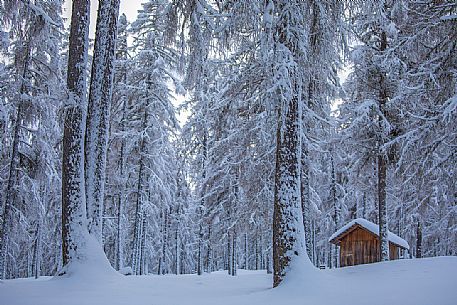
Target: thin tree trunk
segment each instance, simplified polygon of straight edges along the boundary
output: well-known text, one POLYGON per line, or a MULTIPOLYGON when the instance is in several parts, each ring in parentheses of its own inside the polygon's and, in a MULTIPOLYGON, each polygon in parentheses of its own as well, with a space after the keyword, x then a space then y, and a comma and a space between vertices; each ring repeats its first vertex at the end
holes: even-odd
POLYGON ((366 194, 367 193, 363 192, 362 203, 362 218, 366 218, 366 194))
POLYGON ((259 261, 260 263, 259 255, 259 251, 258 232, 256 232, 255 245, 255 270, 259 270, 260 268, 259 261))
POLYGON ((230 230, 228 230, 227 233, 227 242, 226 247, 227 245, 226 251, 227 255, 226 256, 226 263, 228 274, 230 275, 232 274, 231 269, 232 265, 231 260, 232 257, 231 256, 231 236, 230 230))
POLYGON ((267 264, 266 268, 267 270, 267 274, 272 274, 271 261, 271 250, 270 247, 267 251, 266 260, 266 264, 267 264))
MULTIPOLYGON (((203 215, 203 210, 201 210, 205 207, 204 188, 200 194, 201 200, 201 205, 199 208, 199 226, 198 239, 197 272, 198 276, 203 274, 203 215)), ((205 128, 202 141, 203 158, 202 179, 203 182, 206 178, 206 173, 207 163, 206 165, 208 154, 208 138, 207 131, 205 128)), ((206 116, 206 108, 205 111, 205 118, 206 116)))
POLYGON ((181 272, 178 274, 185 274, 187 270, 185 262, 186 253, 185 248, 184 242, 181 242, 180 253, 180 262, 179 266, 180 266, 179 272, 181 272))
POLYGON ((212 272, 212 267, 211 269, 212 262, 211 258, 212 254, 211 239, 212 230, 211 229, 211 223, 209 223, 208 226, 208 230, 207 249, 206 264, 206 271, 208 272, 212 272))
POLYGON ((247 270, 248 270, 248 237, 246 232, 244 235, 244 269, 247 270))
POLYGON ((146 224, 147 226, 146 213, 143 211, 142 217, 141 232, 140 252, 139 267, 139 274, 142 275, 147 273, 145 262, 146 260, 146 247, 147 229, 146 224))
POLYGON ((231 274, 232 276, 236 276, 237 274, 237 260, 236 241, 236 237, 237 239, 236 230, 234 226, 233 230, 232 239, 232 251, 231 255, 232 257, 231 261, 232 263, 231 270, 231 274))
POLYGON ((166 261, 166 252, 168 241, 168 211, 166 208, 164 212, 163 232, 162 233, 162 252, 161 256, 162 260, 162 265, 163 265, 161 274, 165 274, 169 272, 168 269, 168 265, 166 261))
POLYGON ((123 266, 123 261, 122 236, 122 214, 123 216, 122 201, 121 196, 124 196, 121 194, 119 194, 118 197, 117 221, 116 242, 116 270, 120 270, 123 266))
POLYGON ((179 208, 178 206, 177 211, 176 217, 177 221, 175 231, 174 233, 175 237, 175 265, 174 274, 180 274, 180 253, 179 248, 180 250, 179 241, 179 224, 178 220, 179 214, 179 208))
POLYGON ((422 258, 422 227, 420 221, 417 222, 416 240, 416 258, 422 258))
POLYGON ((303 222, 305 233, 305 240, 306 250, 310 259, 312 256, 312 236, 310 218, 310 202, 309 179, 309 167, 308 163, 309 157, 309 153, 307 147, 305 136, 303 134, 302 139, 302 143, 301 170, 300 175, 301 173, 301 202, 303 217, 303 222))
MULTIPOLYGON (((127 187, 127 183, 128 179, 125 178, 125 172, 126 154, 125 150, 126 144, 125 136, 122 136, 118 162, 119 174, 121 181, 118 192, 118 214, 117 241, 116 256, 117 260, 116 262, 117 270, 120 270, 123 266, 123 251, 122 230, 123 228, 122 223, 122 219, 125 195, 127 187)), ((122 117, 120 123, 120 131, 123 135, 125 131, 125 124, 127 112, 127 100, 124 94, 121 96, 122 108, 122 117)), ((127 58, 126 50, 127 46, 127 39, 123 35, 119 42, 120 45, 126 49, 117 49, 116 60, 126 60, 127 58)), ((124 65, 121 70, 119 68, 118 74, 121 83, 125 85, 127 82, 127 72, 124 65)), ((120 19, 126 22, 125 15, 122 15, 120 19)))
MULTIPOLYGON (((332 154, 331 159, 331 199, 333 204, 334 210, 334 219, 335 231, 339 229, 339 210, 337 197, 336 184, 336 176, 335 172, 334 159, 332 154)), ((331 257, 334 257, 331 261, 330 267, 336 267, 337 265, 337 246, 335 245, 331 245, 331 248, 333 248, 333 252, 330 248, 330 251, 332 251, 331 257)))
POLYGON ((259 246, 259 262, 260 268, 258 269, 263 269, 265 268, 264 251, 264 247, 263 232, 262 225, 261 227, 260 239, 259 246))
MULTIPOLYGON (((389 260, 389 252, 388 229, 387 213, 386 192, 387 165, 387 155, 382 151, 382 147, 386 142, 386 138, 383 126, 383 118, 387 117, 385 108, 387 101, 387 91, 385 81, 385 75, 380 71, 380 94, 379 107, 383 117, 379 116, 380 142, 378 145, 377 169, 378 181, 378 205, 379 227, 379 233, 380 261, 385 261, 389 260)), ((387 46, 387 37, 385 32, 381 32, 381 42, 380 51, 382 52, 386 50, 387 46)))
MULTIPOLYGON (((140 148, 139 155, 140 153, 139 167, 137 185, 137 193, 135 209, 134 237, 133 243, 132 260, 132 266, 134 274, 138 274, 139 260, 138 261, 140 251, 141 233, 140 226, 141 228, 141 219, 143 212, 143 174, 144 168, 145 166, 144 161, 144 157, 146 146, 146 139, 142 137, 140 148)), ((144 115, 142 125, 142 130, 146 129, 148 118, 148 111, 146 107, 144 110, 144 115)))
POLYGON ((388 237, 387 218, 386 195, 386 172, 387 164, 385 156, 379 155, 378 158, 378 194, 379 224, 380 252, 380 261, 385 261, 389 260, 389 250, 388 237))
POLYGON ((197 263, 197 273, 198 275, 202 275, 203 273, 202 266, 202 254, 203 248, 202 250, 203 244, 203 232, 202 219, 202 215, 201 206, 199 209, 199 219, 200 219, 198 235, 198 244, 197 263))
POLYGON ((33 266, 34 266, 33 270, 33 274, 36 279, 40 276, 41 266, 41 219, 37 226, 36 238, 35 242, 34 255, 33 262, 34 260, 33 266))
POLYGON ((318 259, 316 243, 316 231, 315 220, 313 220, 312 223, 311 231, 312 233, 312 255, 310 258, 314 265, 317 266, 318 266, 318 259))

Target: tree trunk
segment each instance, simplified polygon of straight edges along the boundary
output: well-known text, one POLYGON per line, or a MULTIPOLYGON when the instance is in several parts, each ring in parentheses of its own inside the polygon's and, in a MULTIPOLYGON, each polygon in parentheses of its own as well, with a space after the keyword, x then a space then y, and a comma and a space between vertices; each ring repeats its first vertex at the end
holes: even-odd
POLYGON ((179 224, 178 220, 179 214, 179 208, 178 206, 176 216, 177 222, 174 234, 175 240, 175 259, 174 274, 180 274, 180 254, 179 248, 180 250, 179 242, 180 244, 179 237, 179 224))
MULTIPOLYGON (((124 205, 124 200, 127 187, 127 181, 129 180, 124 177, 125 173, 126 154, 125 149, 126 145, 126 141, 123 135, 121 140, 121 144, 119 152, 119 162, 118 160, 119 175, 121 180, 117 194, 118 198, 118 218, 116 256, 116 266, 119 271, 123 266, 123 252, 122 229, 123 229, 122 222, 122 218, 124 205)), ((123 61, 127 59, 127 40, 124 26, 126 26, 126 18, 124 14, 119 19, 119 26, 118 30, 121 30, 122 35, 116 43, 121 46, 117 49, 116 60, 121 60, 123 61)), ((122 135, 125 131, 125 124, 127 112, 127 99, 124 93, 120 97, 122 105, 122 116, 119 128, 122 135)), ((122 83, 124 86, 127 82, 127 72, 125 66, 122 64, 122 68, 114 74, 119 77, 116 81, 122 83)))
POLYGON ((166 257, 166 252, 168 241, 168 218, 169 218, 167 209, 164 209, 164 219, 163 223, 162 240, 162 251, 161 255, 162 261, 162 270, 161 274, 165 274, 169 272, 166 257))
MULTIPOLYGON (((387 91, 385 81, 385 76, 383 72, 380 72, 380 96, 379 105, 382 116, 379 117, 380 141, 378 144, 377 170, 378 180, 378 206, 379 228, 379 233, 380 261, 389 261, 389 255, 388 227, 387 214, 386 191, 387 165, 388 167, 386 153, 382 151, 382 146, 387 142, 385 134, 384 136, 385 131, 383 127, 383 118, 387 117, 385 108, 387 101, 387 91)), ((382 52, 386 50, 387 46, 387 37, 385 32, 381 32, 381 42, 380 51, 382 52)))
POLYGON ((139 274, 142 275, 147 273, 145 261, 146 261, 146 247, 147 229, 146 224, 147 226, 146 213, 143 211, 142 215, 141 232, 140 250, 139 259, 139 274))
POLYGON ((206 271, 210 273, 210 272, 214 271, 212 269, 212 261, 211 257, 212 255, 211 236, 212 232, 211 228, 212 226, 210 222, 208 225, 208 230, 207 247, 206 264, 206 271))
POLYGON ((290 67, 290 58, 285 60, 284 56, 296 59, 299 44, 298 37, 288 33, 290 28, 304 30, 301 26, 299 19, 288 10, 299 8, 299 2, 277 1, 275 6, 280 14, 276 23, 275 54, 280 61, 277 70, 273 72, 283 78, 286 83, 291 82, 284 87, 285 93, 278 90, 278 110, 276 138, 276 160, 274 190, 273 231, 273 287, 277 287, 285 277, 293 262, 307 255, 305 246, 303 216, 301 193, 301 173, 302 151, 301 142, 302 114, 299 95, 301 91, 302 79, 297 76, 299 72, 290 67))
POLYGON ((203 252, 203 232, 202 219, 202 215, 201 206, 199 209, 199 219, 200 219, 198 235, 198 244, 197 263, 197 273, 198 275, 202 275, 203 273, 202 250, 203 252))
POLYGON ((7 245, 9 237, 9 230, 12 222, 11 218, 12 208, 16 195, 15 185, 17 180, 18 172, 18 152, 20 123, 22 114, 22 100, 20 102, 16 112, 15 124, 13 138, 12 149, 9 167, 9 173, 6 190, 5 191, 5 201, 3 204, 3 208, 1 220, 2 222, 0 234, 0 279, 6 279, 6 275, 7 249, 8 249, 7 245))
POLYGON ((286 275, 289 265, 294 258, 304 254, 303 252, 304 247, 303 226, 300 190, 300 166, 301 150, 299 136, 300 136, 301 116, 299 111, 298 96, 294 96, 284 105, 287 109, 280 109, 278 120, 277 134, 275 182, 273 223, 273 255, 274 277, 273 286, 275 287, 279 285, 286 275))
POLYGON ((318 252, 316 244, 316 230, 317 232, 316 226, 316 222, 314 219, 312 222, 312 236, 313 252, 312 250, 313 255, 312 258, 315 266, 318 266, 318 252))
POLYGON ((378 159, 378 197, 379 221, 380 255, 380 261, 385 261, 389 260, 389 252, 388 235, 387 218, 386 195, 386 170, 387 164, 385 156, 379 154, 378 159))
MULTIPOLYGON (((141 237, 141 220, 143 212, 143 178, 144 180, 143 173, 145 165, 144 158, 146 146, 146 138, 141 139, 139 155, 140 154, 138 177, 137 184, 137 193, 135 209, 134 235, 132 255, 132 266, 134 274, 138 274, 139 269, 139 260, 141 237)), ((146 107, 144 110, 144 115, 142 125, 142 130, 146 129, 148 118, 148 111, 146 107)))
POLYGON ((259 262, 260 261, 259 258, 259 249, 258 236, 258 232, 256 232, 255 245, 255 270, 259 270, 260 269, 259 262))
MULTIPOLYGON (((332 154, 331 159, 331 199, 333 204, 334 210, 334 217, 335 233, 339 228, 339 210, 337 197, 336 184, 336 176, 335 172, 334 159, 332 154)), ((331 256, 334 258, 332 258, 330 266, 332 267, 336 267, 337 265, 337 246, 335 245, 331 245, 331 249, 332 247, 333 249, 331 256)))
POLYGON ((301 202, 303 218, 303 222, 305 235, 305 244, 307 253, 310 258, 312 257, 312 238, 310 218, 310 202, 309 179, 309 164, 308 166, 309 154, 306 142, 306 136, 302 132, 302 146, 301 167, 302 167, 300 172, 301 176, 300 178, 301 182, 301 202))
POLYGON ((264 229, 263 231, 262 226, 260 226, 261 230, 260 230, 261 232, 259 238, 259 269, 264 269, 265 267, 264 250, 264 244, 263 235, 264 229))
POLYGON ((119 194, 118 197, 117 221, 116 240, 116 270, 120 270, 123 266, 123 260, 122 235, 122 228, 123 230, 122 221, 123 210, 122 207, 122 201, 121 196, 123 196, 123 194, 119 194))
POLYGON ((270 247, 267 251, 266 260, 266 264, 267 274, 272 274, 273 270, 272 272, 271 263, 271 249, 270 247))
POLYGON ((5 200, 2 206, 3 207, 1 220, 0 241, 0 279, 6 279, 6 264, 8 235, 12 220, 11 209, 16 196, 16 185, 18 177, 20 130, 21 128, 21 121, 23 117, 24 105, 23 97, 30 91, 30 71, 32 47, 32 38, 30 34, 29 34, 25 43, 26 47, 25 48, 24 60, 22 70, 22 78, 20 90, 20 99, 16 111, 14 124, 12 148, 9 165, 9 173, 7 182, 7 186, 5 190, 5 200))
POLYGON ((40 276, 41 266, 41 220, 40 222, 37 226, 36 238, 35 242, 33 264, 34 268, 33 269, 33 275, 36 279, 40 276))
POLYGON ((226 253, 227 251, 226 259, 226 263, 228 274, 231 275, 232 273, 231 266, 232 268, 232 260, 231 262, 232 257, 232 253, 231 248, 232 244, 231 239, 231 234, 229 229, 227 232, 227 244, 226 253))
POLYGON ((362 203, 362 218, 366 218, 366 194, 367 193, 363 192, 362 203))
POLYGON ((119 7, 119 0, 99 0, 99 4, 97 20, 93 62, 92 63, 91 81, 88 106, 85 145, 85 167, 86 177, 85 178, 87 210, 87 215, 89 222, 89 231, 101 242, 102 236, 101 223, 103 207, 105 174, 109 124, 110 109, 112 96, 112 90, 114 67, 115 44, 117 29, 117 23, 119 7))
POLYGON ((231 255, 232 259, 231 260, 232 264, 231 269, 232 272, 231 273, 232 276, 236 276, 237 274, 237 257, 236 244, 236 240, 237 236, 236 235, 236 230, 234 226, 233 230, 232 239, 232 251, 231 255))
POLYGON ((86 75, 90 5, 90 0, 73 0, 69 46, 69 52, 67 78, 67 85, 69 93, 69 101, 65 111, 63 143, 62 178, 62 250, 63 266, 78 257, 78 249, 84 245, 84 233, 87 229, 86 224, 86 210, 84 176, 84 135, 86 100, 86 75))
POLYGON ((246 232, 244 235, 244 269, 246 270, 250 269, 248 267, 248 236, 246 232))
POLYGON ((422 227, 420 221, 417 222, 416 240, 416 258, 422 258, 422 227))

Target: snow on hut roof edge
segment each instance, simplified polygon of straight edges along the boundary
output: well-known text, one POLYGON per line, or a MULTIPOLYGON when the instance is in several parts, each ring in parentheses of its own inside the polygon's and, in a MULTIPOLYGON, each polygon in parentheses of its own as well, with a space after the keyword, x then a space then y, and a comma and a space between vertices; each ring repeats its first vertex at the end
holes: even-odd
MULTIPOLYGON (((353 226, 357 224, 379 237, 379 226, 363 218, 358 218, 351 221, 332 234, 328 241, 330 242, 345 232, 353 226)), ((409 250, 409 244, 403 239, 390 231, 388 233, 388 239, 389 241, 402 247, 409 250)))

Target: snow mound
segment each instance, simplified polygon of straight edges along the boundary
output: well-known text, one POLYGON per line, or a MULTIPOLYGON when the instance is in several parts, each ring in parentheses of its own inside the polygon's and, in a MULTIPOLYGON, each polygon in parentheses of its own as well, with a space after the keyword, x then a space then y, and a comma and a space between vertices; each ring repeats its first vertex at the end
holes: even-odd
POLYGON ((121 276, 117 271, 112 268, 99 242, 91 235, 87 233, 85 236, 83 245, 78 251, 79 258, 72 261, 59 271, 59 275, 55 277, 55 279, 68 278, 79 280, 100 281, 121 276))

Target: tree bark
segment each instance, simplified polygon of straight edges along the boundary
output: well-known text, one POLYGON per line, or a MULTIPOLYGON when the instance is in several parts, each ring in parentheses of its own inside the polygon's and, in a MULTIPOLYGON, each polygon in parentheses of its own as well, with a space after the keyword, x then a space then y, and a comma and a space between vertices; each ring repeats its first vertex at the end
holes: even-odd
POLYGON ((165 274, 169 272, 168 268, 168 264, 166 258, 166 251, 168 244, 168 221, 169 217, 167 208, 166 207, 163 211, 163 220, 162 241, 162 249, 161 253, 162 267, 161 274, 165 274))
POLYGON ((420 221, 417 222, 416 240, 416 258, 422 258, 422 227, 420 221))
POLYGON ((41 266, 41 255, 42 257, 41 248, 41 225, 42 227, 41 220, 37 226, 36 236, 35 243, 33 258, 33 275, 36 279, 40 276, 41 266))
POLYGON ((21 76, 22 79, 20 89, 20 95, 15 117, 13 133, 13 138, 12 147, 9 165, 9 173, 7 182, 7 186, 5 190, 5 200, 2 206, 0 238, 0 279, 6 279, 6 266, 7 248, 9 230, 11 225, 11 208, 15 200, 16 194, 16 186, 18 178, 19 149, 21 122, 24 109, 24 103, 23 96, 29 93, 30 75, 30 71, 32 47, 32 38, 30 34, 29 34, 25 42, 25 51, 21 76))
POLYGON ((237 247, 236 240, 237 238, 235 226, 233 229, 232 240, 232 250, 231 257, 232 255, 231 263, 232 261, 231 272, 232 270, 231 274, 232 276, 236 276, 237 274, 237 254, 236 247, 237 247))
POLYGON ((180 250, 179 243, 180 243, 179 236, 179 205, 176 212, 175 220, 176 218, 176 225, 174 233, 175 244, 175 248, 174 251, 175 257, 174 274, 178 275, 179 273, 180 275, 180 253, 179 248, 180 250))
POLYGON ((147 228, 147 222, 146 218, 147 216, 144 210, 142 215, 141 232, 140 252, 139 257, 139 274, 142 275, 146 273, 147 273, 146 266, 146 248, 147 228))
POLYGON ((91 81, 88 106, 85 143, 85 178, 87 211, 87 215, 89 222, 89 232, 92 234, 100 241, 102 240, 102 218, 106 162, 106 155, 108 139, 109 121, 112 92, 114 66, 115 44, 117 32, 117 23, 119 7, 119 0, 99 0, 99 6, 97 20, 93 62, 92 63, 91 81))
POLYGON ((121 196, 123 196, 123 194, 119 194, 118 199, 117 219, 116 238, 116 270, 120 270, 123 266, 123 253, 122 242, 123 244, 122 237, 122 228, 123 230, 122 221, 123 210, 122 207, 123 207, 122 202, 121 196))
POLYGON ((303 221, 305 236, 305 242, 307 254, 311 258, 313 257, 312 252, 312 238, 310 218, 310 202, 309 179, 309 166, 308 162, 309 158, 309 154, 306 141, 306 136, 302 132, 302 149, 300 178, 301 182, 301 202, 303 217, 303 221))
POLYGON ((207 246, 206 265, 206 271, 209 273, 213 271, 212 268, 212 248, 211 244, 212 230, 212 225, 210 222, 208 225, 208 231, 207 246))
MULTIPOLYGON (((202 275, 203 273, 202 267, 203 263, 202 262, 202 254, 203 248, 202 250, 203 244, 203 227, 201 221, 199 225, 198 240, 198 244, 197 263, 197 273, 198 275, 202 275)), ((202 215, 201 211, 201 207, 200 210, 199 214, 200 216, 202 215)))
MULTIPOLYGON (((384 73, 380 71, 380 81, 379 110, 382 115, 379 116, 380 139, 378 145, 377 169, 378 183, 378 206, 379 228, 379 233, 380 261, 389 261, 388 223, 387 218, 386 185, 387 171, 387 158, 386 153, 382 151, 382 146, 387 142, 386 138, 383 121, 387 116, 385 108, 388 99, 386 86, 386 82, 384 73)), ((381 42, 380 51, 382 52, 386 50, 387 46, 387 36, 384 30, 381 34, 381 42)))
POLYGON ((84 243, 83 232, 87 230, 86 223, 86 209, 84 175, 84 134, 86 99, 86 74, 90 7, 90 0, 73 0, 69 46, 69 52, 67 78, 67 85, 70 98, 65 112, 64 125, 62 170, 62 250, 63 266, 78 257, 77 251, 84 243))
MULTIPOLYGON (((140 145, 140 155, 138 176, 137 185, 137 194, 135 208, 134 236, 132 253, 132 267, 134 274, 138 274, 139 260, 141 228, 141 219, 143 212, 143 182, 143 173, 145 165, 144 159, 146 144, 146 139, 142 137, 140 145)), ((144 115, 142 125, 142 129, 145 130, 147 125, 148 117, 148 110, 146 107, 144 110, 144 115)))
POLYGON ((287 93, 280 92, 283 90, 278 90, 278 119, 276 138, 276 158, 274 196, 273 225, 273 287, 277 287, 285 277, 293 261, 297 261, 299 257, 307 256, 305 244, 301 190, 301 168, 302 156, 301 137, 302 121, 301 88, 303 81, 298 68, 290 67, 290 61, 298 60, 299 38, 295 35, 290 35, 290 28, 305 30, 302 26, 302 20, 296 16, 291 17, 290 10, 303 8, 299 1, 276 1, 275 6, 280 14, 276 24, 275 45, 275 54, 280 61, 277 70, 273 72, 279 77, 283 77, 286 84, 282 89, 287 93))
MULTIPOLYGON (((333 204, 334 212, 334 217, 335 233, 339 228, 339 210, 337 197, 336 184, 336 176, 335 172, 334 159, 332 154, 331 159, 331 199, 333 204)), ((335 245, 331 245, 331 248, 333 248, 332 254, 331 267, 337 267, 337 246, 335 245)))
POLYGON ((15 186, 17 181, 18 171, 18 152, 19 138, 20 122, 22 114, 22 101, 20 101, 16 113, 14 132, 13 137, 12 150, 10 159, 8 180, 5 192, 5 201, 3 204, 3 208, 1 220, 2 221, 0 235, 0 279, 6 279, 7 251, 8 247, 7 246, 9 235, 9 231, 11 224, 11 218, 12 206, 16 196, 15 186))
POLYGON ((298 217, 297 213, 302 213, 301 209, 300 186, 300 149, 299 145, 300 125, 300 119, 298 103, 298 99, 295 95, 288 103, 287 108, 279 111, 285 111, 284 119, 280 113, 278 119, 276 157, 275 183, 273 225, 273 243, 274 287, 279 285, 286 275, 286 271, 294 256, 304 255, 301 252, 304 246, 301 241, 303 232, 303 225, 301 217, 298 217))
POLYGON ((244 269, 246 270, 250 269, 248 267, 248 237, 246 232, 244 235, 244 269))

